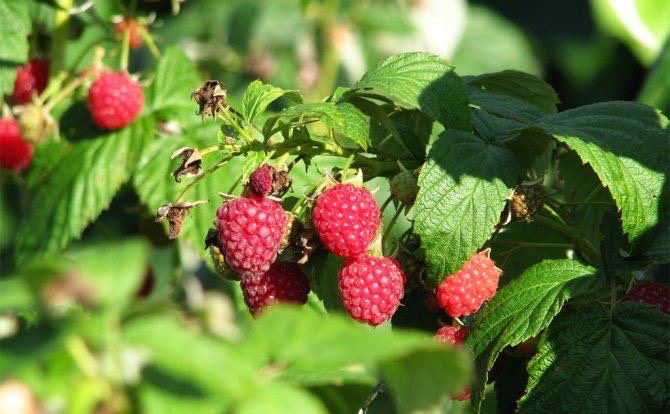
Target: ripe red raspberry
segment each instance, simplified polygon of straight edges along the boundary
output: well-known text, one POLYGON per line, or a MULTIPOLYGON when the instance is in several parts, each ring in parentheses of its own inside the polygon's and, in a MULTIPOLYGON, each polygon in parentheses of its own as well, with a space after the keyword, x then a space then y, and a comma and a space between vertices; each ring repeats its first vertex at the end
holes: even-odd
POLYGON ((12 118, 2 118, 0 121, 0 168, 11 171, 20 172, 27 168, 32 159, 33 152, 33 148, 31 144, 23 140, 21 136, 19 126, 16 120, 12 118))
POLYGON ((272 191, 273 183, 273 175, 274 169, 270 166, 265 164, 258 168, 250 175, 249 180, 249 186, 252 193, 253 194, 259 195, 263 196, 268 194, 272 191))
POLYGON ((276 258, 287 224, 287 215, 278 203, 266 197, 252 195, 248 197, 240 197, 227 202, 220 206, 217 211, 216 225, 219 239, 228 266, 233 270, 239 272, 259 273, 267 271, 276 258))
POLYGON ((143 39, 138 28, 138 24, 136 20, 131 18, 124 18, 124 19, 115 23, 114 31, 121 39, 126 29, 129 33, 129 47, 134 49, 139 48, 143 45, 143 39))
POLYGON ((393 259, 382 257, 374 257, 366 255, 362 255, 347 259, 338 274, 338 285, 344 306, 348 313, 356 320, 376 326, 389 320, 396 310, 404 294, 404 286, 406 279, 399 264, 393 259))
POLYGON ((660 310, 670 315, 670 289, 663 284, 651 282, 645 282, 631 288, 629 292, 623 298, 624 301, 632 301, 645 303, 655 305, 660 310))
POLYGON ((440 306, 452 317, 458 317, 468 315, 476 311, 483 302, 491 298, 496 292, 501 270, 495 267, 495 263, 489 258, 490 249, 488 249, 472 256, 462 267, 459 271, 449 276, 438 286, 437 295, 440 306))
MULTIPOLYGON (((444 326, 438 330, 434 338, 437 342, 453 346, 461 347, 467 334, 467 328, 463 327, 444 326)), ((466 385, 462 391, 457 394, 452 395, 450 399, 462 401, 470 399, 470 389, 466 385)))
POLYGON ((17 68, 16 76, 12 98, 16 104, 25 104, 31 102, 33 94, 39 94, 46 88, 48 79, 49 69, 49 63, 48 59, 35 59, 30 61, 24 66, 17 68))
POLYGON ((253 315, 256 315, 263 310, 276 303, 289 303, 302 304, 306 303, 310 288, 308 279, 300 267, 295 263, 273 263, 265 273, 243 273, 241 277, 241 286, 243 293, 245 302, 253 315))
POLYGON ((322 193, 317 199, 312 214, 312 220, 315 228, 322 242, 326 248, 336 255, 344 257, 351 257, 366 251, 370 243, 374 238, 380 224, 380 213, 377 203, 368 190, 349 184, 337 184, 322 193))
POLYGON ((93 83, 89 91, 88 98, 88 106, 95 124, 101 128, 108 129, 117 129, 125 127, 136 119, 142 111, 144 103, 144 97, 142 88, 124 72, 105 72, 97 79, 93 83))
POLYGON ((435 340, 441 343, 452 345, 459 345, 463 343, 467 333, 467 329, 463 327, 460 328, 452 326, 445 326, 440 328, 437 332, 435 336, 435 340))

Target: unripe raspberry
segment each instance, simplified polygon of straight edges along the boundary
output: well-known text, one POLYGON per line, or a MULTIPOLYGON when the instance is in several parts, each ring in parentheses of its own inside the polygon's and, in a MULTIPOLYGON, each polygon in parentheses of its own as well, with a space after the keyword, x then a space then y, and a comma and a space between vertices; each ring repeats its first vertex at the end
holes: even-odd
POLYGON ((534 215, 543 207, 545 200, 545 192, 543 187, 537 183, 532 185, 521 185, 516 188, 511 201, 511 209, 512 215, 516 218, 526 222, 531 222, 534 215))
POLYGON ((46 59, 35 59, 30 61, 24 66, 17 68, 16 76, 12 98, 16 104, 25 104, 31 102, 34 94, 40 94, 47 86, 49 71, 49 61, 46 59))
MULTIPOLYGON (((461 347, 467 334, 467 328, 463 327, 444 326, 438 330, 434 338, 437 342, 452 346, 461 347)), ((470 399, 470 391, 469 387, 464 387, 462 391, 451 396, 452 400, 457 400, 461 401, 470 399)))
POLYGON ((324 246, 334 254, 343 257, 351 257, 365 252, 375 236, 380 224, 380 213, 377 203, 368 190, 349 184, 337 184, 322 193, 317 199, 312 214, 312 220, 315 228, 324 246))
POLYGON ((26 169, 32 160, 33 150, 33 145, 23 140, 21 136, 19 127, 17 121, 12 118, 0 118, 0 168, 11 171, 17 172, 21 172, 26 169))
POLYGON ((404 286, 406 279, 399 264, 393 259, 382 257, 374 257, 366 255, 362 255, 347 259, 338 274, 338 286, 341 293, 343 304, 350 316, 359 321, 374 326, 379 325, 389 320, 397 309, 404 294, 404 286))
POLYGON ((655 306, 660 310, 670 315, 670 289, 666 286, 660 283, 649 282, 645 282, 631 288, 629 292, 624 296, 623 301, 629 301, 640 302, 650 304, 655 306))
POLYGON ((231 269, 238 272, 259 273, 267 271, 276 258, 287 224, 287 215, 278 203, 266 197, 253 196, 247 197, 240 197, 227 202, 220 206, 217 211, 216 224, 220 246, 223 250, 226 262, 231 269))
POLYGON ((97 79, 92 83, 88 96, 88 106, 94 122, 98 127, 106 129, 117 129, 122 128, 130 124, 139 116, 142 111, 144 103, 144 97, 142 88, 124 72, 105 72, 97 79))
POLYGON ((276 303, 286 303, 303 304, 307 302, 308 294, 310 290, 309 282, 303 270, 295 263, 273 263, 265 273, 243 273, 241 276, 241 286, 243 293, 245 302, 253 315, 256 315, 268 307, 276 303))
POLYGON ((263 164, 252 173, 249 178, 249 185, 251 193, 257 195, 263 196, 268 194, 272 191, 273 183, 273 178, 274 168, 266 164, 263 164))
POLYGON ((115 24, 114 31, 121 39, 125 31, 129 31, 129 47, 133 49, 140 48, 143 44, 143 39, 138 28, 138 24, 136 20, 129 17, 127 17, 119 21, 115 24))
POLYGON ((393 177, 390 184, 390 190, 393 197, 402 203, 408 205, 412 205, 414 202, 418 193, 419 188, 415 177, 411 171, 403 171, 393 177))
POLYGON ((451 317, 457 317, 469 315, 479 309, 483 302, 491 298, 496 292, 501 270, 495 267, 495 263, 489 258, 490 249, 474 255, 464 264, 460 270, 449 276, 438 286, 437 295, 439 304, 451 317))
POLYGON ((45 141, 49 134, 56 126, 42 107, 34 104, 28 104, 23 107, 18 119, 22 137, 29 142, 38 144, 45 141))

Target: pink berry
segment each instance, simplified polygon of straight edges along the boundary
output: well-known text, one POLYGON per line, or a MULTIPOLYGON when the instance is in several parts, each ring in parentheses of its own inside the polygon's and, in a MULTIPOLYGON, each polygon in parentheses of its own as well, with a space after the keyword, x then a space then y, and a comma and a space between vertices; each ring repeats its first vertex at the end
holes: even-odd
POLYGON ((49 59, 35 59, 30 61, 24 66, 17 68, 16 76, 12 98, 16 104, 25 104, 32 101, 33 94, 39 94, 46 88, 48 80, 49 70, 49 59))
POLYGON ((263 196, 268 194, 272 191, 273 179, 273 173, 274 169, 270 166, 265 164, 258 168, 250 175, 249 180, 249 186, 252 193, 253 194, 259 195, 263 196))
POLYGON ((380 212, 376 201, 368 190, 349 184, 337 184, 322 193, 317 199, 312 214, 312 220, 315 228, 322 242, 327 249, 336 255, 343 257, 351 257, 366 251, 375 236, 380 224, 380 212))
POLYGON ((670 314, 670 289, 663 284, 651 282, 645 282, 631 288, 629 292, 623 298, 624 301, 632 301, 645 303, 653 305, 667 314, 670 314))
POLYGON ((21 172, 27 168, 32 160, 33 152, 33 145, 23 140, 20 131, 19 126, 16 120, 12 118, 2 118, 0 121, 0 168, 11 171, 17 172, 21 172))
POLYGON ((287 224, 287 215, 278 203, 266 197, 252 195, 248 197, 242 197, 234 199, 225 203, 218 208, 216 223, 220 243, 226 262, 231 269, 238 272, 259 273, 267 271, 276 258, 287 224))
MULTIPOLYGON (((467 328, 463 327, 444 326, 438 330, 434 338, 437 342, 452 346, 461 347, 467 334, 467 328)), ((457 400, 462 401, 470 399, 470 387, 464 387, 460 392, 451 396, 451 400, 457 400)))
POLYGON ((382 257, 374 257, 366 255, 362 255, 347 259, 338 274, 338 284, 344 307, 352 318, 373 326, 379 325, 389 320, 397 309, 404 294, 404 286, 406 279, 399 264, 393 259, 382 257))
POLYGON ((492 297, 496 292, 501 270, 495 267, 495 263, 489 258, 489 249, 474 255, 464 264, 460 270, 449 276, 438 286, 437 295, 440 306, 452 317, 458 317, 468 315, 478 310, 482 303, 492 297))
POLYGON ((122 128, 130 124, 139 116, 142 111, 144 103, 144 97, 142 88, 124 72, 105 72, 93 82, 88 95, 88 106, 94 122, 98 127, 106 129, 117 129, 122 128))
POLYGON ((273 263, 265 273, 243 273, 241 277, 241 286, 243 293, 245 302, 252 314, 256 315, 268 307, 276 303, 287 303, 302 304, 306 303, 310 288, 308 279, 300 267, 295 263, 273 263))

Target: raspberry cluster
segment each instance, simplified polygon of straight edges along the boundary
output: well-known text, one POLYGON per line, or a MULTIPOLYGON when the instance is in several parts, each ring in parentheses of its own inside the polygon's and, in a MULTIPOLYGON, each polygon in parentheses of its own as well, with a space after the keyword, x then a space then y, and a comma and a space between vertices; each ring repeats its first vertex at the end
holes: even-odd
POLYGON ((388 321, 396 311, 404 294, 405 276, 398 262, 387 257, 374 257, 366 253, 376 235, 380 225, 380 210, 371 193, 366 189, 349 184, 337 184, 325 191, 317 198, 312 214, 313 225, 323 245, 334 254, 347 259, 338 273, 338 285, 344 307, 351 317, 358 321, 376 326, 388 321))
POLYGON ((496 291, 501 271, 489 257, 490 250, 488 249, 474 255, 455 273, 447 277, 437 288, 437 296, 440 306, 452 317, 467 316, 478 310, 482 303, 492 297, 496 291))
POLYGON ((310 287, 307 277, 298 264, 289 262, 275 263, 283 240, 289 226, 288 215, 277 202, 267 196, 272 186, 272 168, 264 165, 251 174, 250 181, 251 194, 231 200, 223 204, 217 209, 215 240, 209 246, 214 253, 215 265, 220 274, 225 271, 224 266, 240 274, 240 283, 246 304, 253 315, 257 315, 266 308, 276 303, 290 303, 305 304, 310 287))
MULTIPOLYGON (((467 328, 463 327, 445 326, 437 331, 434 337, 435 341, 450 346, 461 347, 467 335, 467 328)), ((465 387, 462 391, 457 394, 452 395, 451 399, 461 401, 470 399, 470 391, 469 387, 465 387)))

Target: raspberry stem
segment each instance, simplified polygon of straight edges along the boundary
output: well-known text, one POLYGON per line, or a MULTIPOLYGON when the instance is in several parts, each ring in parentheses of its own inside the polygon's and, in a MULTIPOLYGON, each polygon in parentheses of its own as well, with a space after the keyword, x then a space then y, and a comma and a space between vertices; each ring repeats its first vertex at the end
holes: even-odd
POLYGON ((66 46, 69 34, 70 9, 73 4, 73 0, 56 0, 56 4, 57 6, 54 15, 54 31, 52 41, 50 56, 50 74, 54 75, 60 72, 62 68, 64 60, 66 46))
POLYGON ((398 208, 393 216, 391 220, 388 224, 383 235, 382 240, 382 246, 385 246, 387 240, 395 223, 399 217, 402 211, 402 206, 398 206, 398 208))
POLYGON ((120 61, 120 70, 127 73, 129 57, 130 43, 130 30, 128 27, 123 33, 121 46, 120 61))
POLYGON ((592 263, 599 267, 602 265, 602 259, 599 250, 587 239, 583 235, 580 230, 568 225, 560 223, 541 214, 537 214, 534 218, 534 222, 541 226, 550 230, 573 242, 577 250, 581 251, 592 263))
POLYGON ((185 187, 176 199, 175 203, 178 203, 184 201, 184 198, 187 193, 201 180, 224 165, 233 158, 235 154, 230 154, 195 178, 194 180, 185 187))

